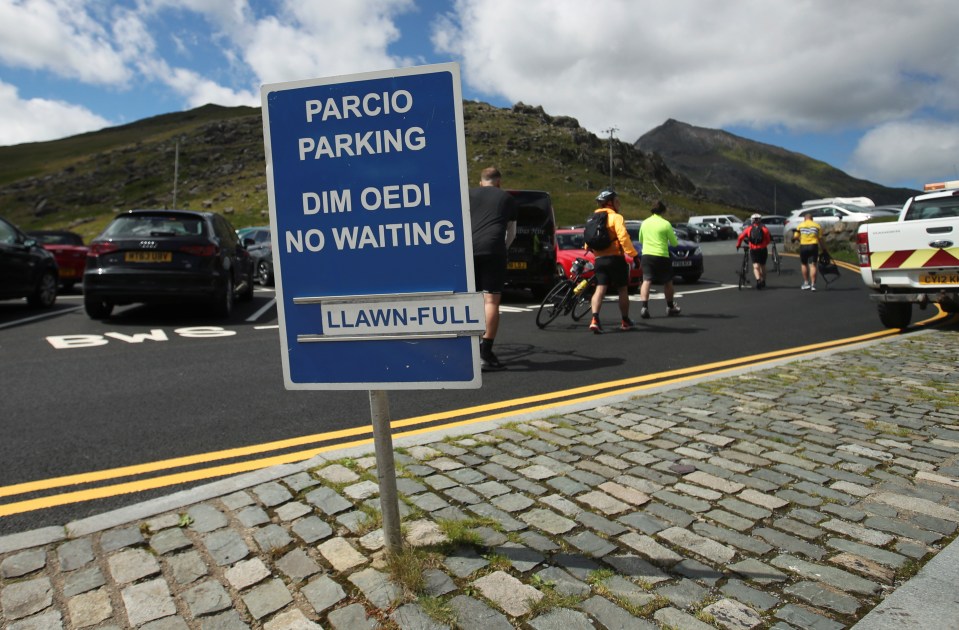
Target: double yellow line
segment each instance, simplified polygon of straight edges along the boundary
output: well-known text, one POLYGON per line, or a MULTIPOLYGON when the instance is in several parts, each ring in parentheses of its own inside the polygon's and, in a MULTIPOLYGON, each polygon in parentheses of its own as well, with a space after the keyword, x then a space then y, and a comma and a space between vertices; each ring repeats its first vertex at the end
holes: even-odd
MULTIPOLYGON (((360 427, 141 464, 33 481, 0 487, 0 498, 40 492, 58 491, 73 486, 105 482, 181 468, 246 457, 310 445, 308 449, 244 461, 172 473, 139 480, 116 483, 8 503, 0 504, 0 517, 63 505, 139 492, 253 471, 276 465, 301 462, 328 451, 372 444, 372 425, 360 427)), ((554 392, 425 415, 392 422, 393 438, 400 438, 501 419, 514 415, 546 411, 616 395, 622 395, 708 376, 714 376, 749 366, 755 366, 873 340, 900 333, 897 328, 864 335, 702 365, 590 385, 554 392), (455 421, 436 425, 447 420, 455 421)), ((923 322, 927 324, 942 318, 944 313, 923 322)))

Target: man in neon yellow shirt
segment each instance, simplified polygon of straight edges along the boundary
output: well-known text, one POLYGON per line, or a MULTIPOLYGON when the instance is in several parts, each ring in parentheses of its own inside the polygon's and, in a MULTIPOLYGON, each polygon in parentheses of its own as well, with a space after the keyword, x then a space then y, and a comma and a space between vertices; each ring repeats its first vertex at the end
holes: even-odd
POLYGON ((822 235, 822 227, 812 219, 813 214, 810 210, 803 214, 804 221, 797 226, 793 233, 794 240, 798 238, 800 245, 799 253, 803 283, 800 289, 816 291, 815 286, 817 274, 817 264, 822 235))
POLYGON ((638 240, 642 247, 641 265, 643 272, 643 280, 640 291, 642 307, 640 315, 642 319, 649 319, 648 302, 650 288, 653 282, 664 285, 664 294, 667 304, 667 316, 680 315, 680 308, 674 302, 672 263, 668 247, 678 245, 678 240, 670 222, 661 216, 667 209, 663 201, 658 201, 651 209, 651 216, 641 224, 638 240))

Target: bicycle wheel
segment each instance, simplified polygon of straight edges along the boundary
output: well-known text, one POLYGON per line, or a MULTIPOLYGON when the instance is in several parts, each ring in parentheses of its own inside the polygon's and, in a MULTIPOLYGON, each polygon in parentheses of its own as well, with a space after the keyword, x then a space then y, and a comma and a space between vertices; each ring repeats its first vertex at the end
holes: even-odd
POLYGON ((775 244, 773 244, 772 251, 772 256, 773 268, 777 275, 781 275, 781 259, 775 244))
POLYGON ((571 296, 572 286, 570 282, 566 280, 562 280, 555 285, 547 294, 543 300, 537 313, 536 320, 537 326, 542 329, 564 312, 567 300, 571 296))
POLYGON ((738 289, 741 290, 744 286, 748 286, 747 265, 748 249, 744 254, 740 270, 739 271, 739 276, 738 289))
POLYGON ((594 287, 590 286, 574 298, 574 304, 572 309, 571 316, 574 321, 580 321, 586 314, 591 312, 591 300, 594 287))

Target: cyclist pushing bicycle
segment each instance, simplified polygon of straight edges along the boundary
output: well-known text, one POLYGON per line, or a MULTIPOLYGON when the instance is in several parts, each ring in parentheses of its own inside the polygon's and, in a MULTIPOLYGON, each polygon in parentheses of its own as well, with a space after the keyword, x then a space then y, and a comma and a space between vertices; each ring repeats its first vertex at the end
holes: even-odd
POLYGON ((770 232, 761 222, 761 214, 752 214, 750 223, 739 236, 736 243, 737 251, 744 241, 748 243, 749 254, 756 282, 756 289, 765 289, 766 281, 766 264, 768 256, 768 247, 772 239, 770 232))

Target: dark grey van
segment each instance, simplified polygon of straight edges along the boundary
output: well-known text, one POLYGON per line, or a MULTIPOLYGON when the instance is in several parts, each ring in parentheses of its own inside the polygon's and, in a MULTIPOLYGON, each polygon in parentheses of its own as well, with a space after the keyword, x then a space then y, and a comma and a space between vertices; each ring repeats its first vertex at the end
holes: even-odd
POLYGON ((507 278, 507 285, 514 288, 530 289, 534 295, 540 298, 544 296, 557 280, 556 268, 555 217, 550 196, 546 191, 508 190, 516 199, 518 206, 516 236, 508 251, 507 278))

